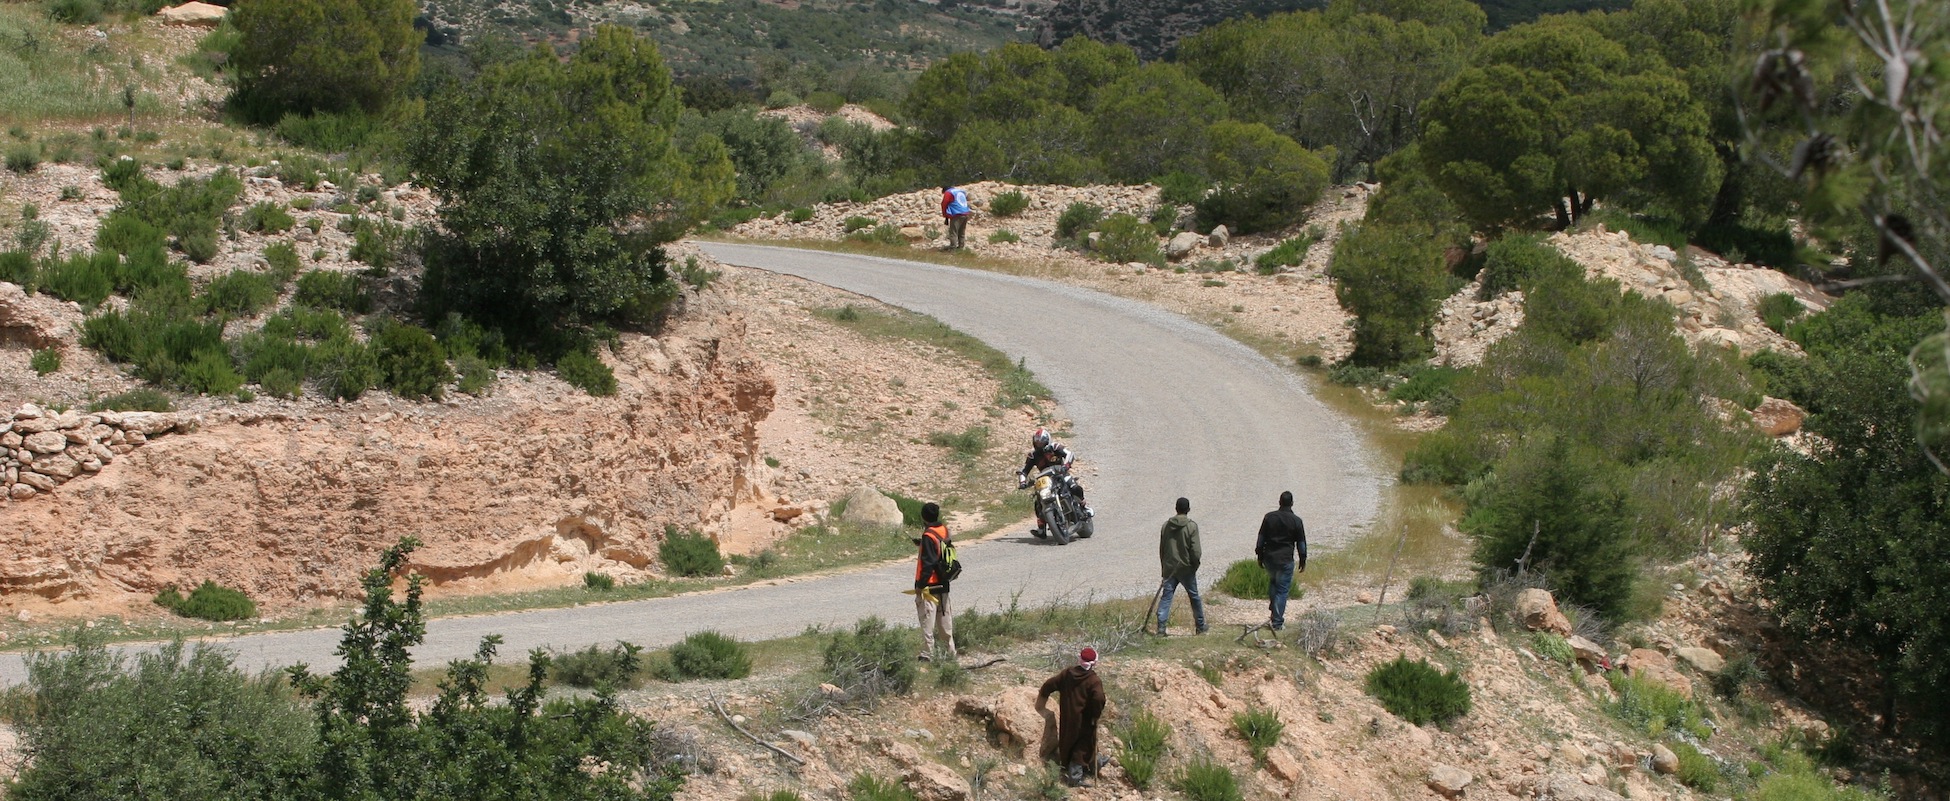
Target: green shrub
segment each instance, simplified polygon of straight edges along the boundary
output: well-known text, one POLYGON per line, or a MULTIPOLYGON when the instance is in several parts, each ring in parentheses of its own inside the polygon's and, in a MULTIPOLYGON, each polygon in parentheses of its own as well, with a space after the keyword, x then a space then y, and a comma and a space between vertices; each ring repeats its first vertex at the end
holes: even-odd
POLYGON ((1074 202, 1064 209, 1059 216, 1056 224, 1055 235, 1058 240, 1072 240, 1080 237, 1092 230, 1105 217, 1105 211, 1102 207, 1082 202, 1074 202))
POLYGON ((40 163, 40 157, 36 148, 28 145, 18 145, 7 149, 5 156, 5 166, 9 171, 19 174, 29 173, 37 169, 40 163))
POLYGON ((436 401, 443 399, 446 385, 453 382, 455 376, 447 363, 444 350, 430 332, 417 326, 395 323, 383 326, 372 338, 370 346, 375 358, 381 383, 396 395, 409 399, 429 398, 436 401))
POLYGON ((805 101, 808 106, 821 113, 830 114, 837 112, 845 103, 845 98, 835 92, 827 91, 816 91, 807 95, 805 101))
POLYGON ((417 247, 417 238, 415 230, 387 220, 361 217, 354 228, 355 243, 347 254, 353 260, 369 265, 374 272, 384 275, 397 265, 404 254, 417 247))
POLYGON ((847 217, 843 224, 845 233, 850 234, 863 230, 869 229, 875 226, 878 222, 874 218, 856 215, 847 217))
POLYGON ((111 410, 122 411, 143 411, 166 412, 173 411, 174 407, 170 397, 159 390, 144 387, 131 390, 102 398, 91 403, 87 408, 92 412, 111 410))
POLYGON ((709 577, 722 575, 724 564, 716 542, 708 536, 698 532, 682 532, 674 526, 666 525, 664 541, 659 545, 659 558, 669 575, 685 577, 709 577))
POLYGON ((1110 216, 1096 227, 1100 235, 1095 247, 1099 258, 1104 261, 1115 263, 1141 262, 1155 266, 1162 266, 1165 260, 1154 232, 1147 224, 1130 214, 1119 213, 1110 216))
POLYGON ((114 253, 74 253, 63 259, 50 259, 40 266, 37 277, 42 292, 89 307, 98 306, 114 292, 118 258, 114 253))
POLYGON ((263 253, 265 260, 269 267, 269 273, 280 288, 295 278, 300 270, 300 258, 293 245, 288 242, 276 242, 266 247, 263 253))
POLYGON ((1009 607, 993 612, 983 612, 970 608, 964 608, 954 619, 954 638, 957 648, 963 652, 987 649, 990 645, 1006 639, 1021 639, 1032 635, 1035 630, 1019 605, 1018 598, 1012 597, 1009 607))
POLYGON ((33 254, 25 251, 16 250, 0 252, 0 280, 17 284, 30 293, 38 290, 39 283, 39 273, 33 254))
POLYGON ((1494 241, 1488 246, 1481 278, 1479 297, 1489 299, 1511 291, 1528 291, 1536 282, 1553 277, 1581 277, 1584 269, 1547 242, 1543 234, 1507 233, 1494 241))
POLYGON ((1157 237, 1167 237, 1175 227, 1180 211, 1176 205, 1169 203, 1162 203, 1152 209, 1146 221, 1148 226, 1157 237))
POLYGON ((793 223, 804 223, 811 220, 815 214, 812 208, 803 206, 794 208, 789 212, 788 219, 793 223))
POLYGON ((567 383, 591 395, 600 397, 614 395, 618 387, 613 371, 596 356, 592 349, 577 349, 569 352, 557 360, 556 367, 559 377, 567 383))
POLYGON ((1712 685, 1715 692, 1723 698, 1732 699, 1739 698, 1749 685, 1766 680, 1766 674, 1760 667, 1757 659, 1750 653, 1742 653, 1727 660, 1720 670, 1712 676, 1712 685))
POLYGON ((47 0, 45 6, 48 17, 56 22, 79 25, 91 25, 102 21, 103 11, 101 0, 47 0))
POLYGON ((287 368, 274 368, 267 371, 257 382, 262 390, 271 396, 288 400, 297 398, 302 392, 302 374, 287 368))
POLYGON ((278 298, 279 283, 273 275, 243 270, 235 270, 213 279, 205 288, 200 298, 204 312, 245 317, 253 316, 278 298))
POLYGON ((592 591, 603 592, 613 591, 616 586, 615 579, 607 574, 592 571, 584 573, 584 586, 592 591))
POLYGON ((70 202, 82 200, 85 196, 83 190, 78 186, 72 185, 62 186, 60 193, 60 199, 66 202, 70 202))
POLYGON ((928 437, 929 444, 950 449, 960 456, 970 458, 978 457, 990 448, 990 431, 987 426, 976 425, 969 427, 958 433, 942 432, 932 432, 928 437))
POLYGON ((899 227, 888 223, 881 223, 868 230, 856 231, 847 235, 847 240, 858 241, 893 246, 907 245, 907 240, 899 227))
POLYGON ((1258 272, 1264 275, 1269 275, 1279 272, 1282 267, 1298 266, 1303 263, 1309 251, 1323 236, 1323 232, 1318 231, 1317 227, 1310 227, 1305 234, 1283 240, 1274 247, 1256 257, 1254 263, 1258 272))
POLYGON ((458 376, 457 388, 467 395, 480 396, 491 386, 496 377, 496 367, 485 359, 472 353, 464 353, 454 359, 454 368, 458 376))
POLYGON ((1264 762, 1268 750, 1277 743, 1285 727, 1274 710, 1250 707, 1233 715, 1233 727, 1248 744, 1256 761, 1264 762))
POLYGON ((186 363, 180 363, 180 383, 187 389, 204 394, 216 396, 234 395, 243 385, 245 379, 237 372, 228 354, 216 349, 205 349, 195 353, 194 357, 186 363))
POLYGON ((867 773, 860 773, 846 786, 847 796, 851 801, 918 801, 917 797, 898 779, 894 778, 883 779, 867 773))
POLYGON ((1711 735, 1713 729, 1706 724, 1701 708, 1684 694, 1656 681, 1643 677, 1626 676, 1622 671, 1612 671, 1606 676, 1617 696, 1617 701, 1608 706, 1608 711, 1614 716, 1652 737, 1660 737, 1669 731, 1683 731, 1703 740, 1711 735))
POLYGON ((1017 243, 1021 241, 1019 236, 1012 232, 1006 229, 998 229, 990 234, 987 241, 992 244, 1017 243))
POLYGON ((1425 661, 1411 661, 1403 656, 1377 667, 1368 674, 1365 684, 1366 691, 1392 713, 1416 725, 1432 722, 1444 725, 1468 713, 1472 706, 1471 693, 1466 683, 1453 671, 1443 673, 1425 661))
POLYGON ((317 382, 319 389, 328 396, 340 400, 355 400, 380 382, 380 376, 377 360, 369 347, 346 334, 327 339, 311 350, 306 362, 306 375, 317 382))
POLYGON ((888 627, 885 621, 876 616, 857 621, 852 631, 837 631, 822 649, 823 672, 826 679, 843 690, 854 699, 869 702, 887 694, 905 694, 910 690, 917 674, 914 656, 916 644, 908 629, 888 627))
POLYGON ((1201 757, 1187 766, 1176 782, 1177 789, 1190 801, 1243 801, 1244 797, 1236 777, 1230 768, 1207 757, 1201 757))
POLYGON ((695 679, 741 679, 751 674, 752 661, 745 644, 713 631, 704 631, 691 634, 671 648, 666 662, 659 664, 657 669, 658 677, 666 681, 677 682, 695 679))
POLYGON ((184 598, 173 586, 165 588, 155 599, 155 603, 181 616, 210 621, 223 622, 248 619, 257 616, 254 602, 240 591, 218 585, 210 580, 206 580, 184 598))
POLYGON ((1678 758, 1678 769, 1675 777, 1683 784, 1704 793, 1713 793, 1718 786, 1720 775, 1718 763, 1711 758, 1703 754, 1691 744, 1682 740, 1672 740, 1667 745, 1678 758))
POLYGON ((247 674, 233 666, 225 649, 176 641, 124 656, 109 650, 93 632, 77 632, 74 648, 27 654, 27 680, 0 700, 0 711, 19 735, 22 752, 33 753, 8 785, 8 798, 97 800, 147 798, 200 799, 297 796, 290 774, 314 761, 318 738, 314 712, 296 699, 282 673, 247 674))
POLYGON ((267 200, 252 205, 243 212, 239 226, 245 231, 271 234, 282 233, 291 229, 296 223, 295 219, 281 204, 267 200))
POLYGON ((553 657, 551 671, 556 682, 582 688, 632 689, 640 685, 642 668, 641 647, 627 642, 621 642, 606 650, 597 645, 591 645, 582 650, 553 657))
POLYGON ((324 270, 314 270, 299 276, 292 303, 322 309, 332 309, 346 312, 362 314, 370 311, 371 301, 359 276, 353 274, 324 270))
POLYGON ((1133 786, 1141 790, 1148 789, 1156 773, 1157 766, 1164 756, 1171 729, 1167 724, 1147 710, 1141 709, 1130 717, 1119 733, 1120 746, 1118 763, 1133 786))
POLYGON ((30 359, 30 367, 40 376, 46 376, 59 370, 62 365, 62 356, 60 350, 51 347, 34 351, 30 359))
POLYGON ((1437 414, 1448 414, 1460 406, 1460 400, 1455 389, 1459 381, 1468 374, 1466 369, 1434 366, 1411 369, 1406 379, 1389 390, 1388 399, 1399 402, 1427 404, 1431 412, 1437 414))
POLYGON ((1785 334, 1788 326, 1804 315, 1807 310, 1792 293, 1782 292, 1763 297, 1758 304, 1757 312, 1767 326, 1775 332, 1785 334))
MULTIPOLYGON (((1270 591, 1270 573, 1254 559, 1243 559, 1230 564, 1218 582, 1213 585, 1213 590, 1242 599, 1268 599, 1270 591)), ((1300 588, 1295 587, 1290 600, 1299 601, 1300 588)))
POLYGON ((1023 191, 1013 189, 997 195, 992 199, 989 205, 989 212, 997 217, 1013 217, 1028 209, 1030 198, 1023 191))
POLYGON ((215 228, 198 229, 180 234, 175 243, 178 250, 191 260, 199 264, 206 264, 215 259, 220 253, 219 234, 215 228))
POLYGON ((1539 657, 1565 665, 1571 665, 1575 660, 1575 653, 1565 637, 1549 632, 1540 631, 1531 633, 1531 647, 1539 657))

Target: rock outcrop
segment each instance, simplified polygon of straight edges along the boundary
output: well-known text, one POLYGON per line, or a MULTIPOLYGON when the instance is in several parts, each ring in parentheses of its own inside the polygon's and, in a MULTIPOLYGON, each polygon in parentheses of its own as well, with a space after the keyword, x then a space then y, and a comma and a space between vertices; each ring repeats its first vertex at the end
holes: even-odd
POLYGON ((1569 620, 1558 608, 1553 597, 1547 590, 1532 588, 1523 591, 1518 595, 1515 604, 1518 617, 1528 630, 1539 630, 1569 636, 1573 631, 1569 620))
POLYGON ((213 581, 243 590, 269 608, 354 596, 377 551, 410 534, 424 543, 413 562, 437 591, 514 589, 568 583, 595 569, 623 578, 653 574, 664 525, 711 531, 739 501, 758 500, 764 489, 753 485, 758 423, 773 409, 773 383, 743 348, 744 321, 703 298, 659 338, 625 336, 611 361, 620 386, 615 397, 593 398, 549 377, 503 381, 487 399, 421 405, 376 395, 342 406, 307 406, 291 412, 228 410, 199 415, 17 413, 6 423, 12 500, 0 500, 8 523, 0 532, 0 607, 12 609, 79 601, 101 612, 122 604, 143 606, 161 587, 213 581))

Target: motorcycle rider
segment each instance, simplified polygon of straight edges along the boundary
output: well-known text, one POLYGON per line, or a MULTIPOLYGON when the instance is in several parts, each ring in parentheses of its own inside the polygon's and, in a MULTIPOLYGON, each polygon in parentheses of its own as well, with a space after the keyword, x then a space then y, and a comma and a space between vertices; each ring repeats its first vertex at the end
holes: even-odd
MULTIPOLYGON (((1025 461, 1024 467, 1018 473, 1019 487, 1027 487, 1030 481, 1029 475, 1033 471, 1056 467, 1058 475, 1083 511, 1086 519, 1094 517, 1094 511, 1085 502, 1083 487, 1069 471, 1075 457, 1064 445, 1054 442, 1046 428, 1040 427, 1031 436, 1032 449, 1025 461)), ((1038 528, 1047 528, 1047 523, 1041 519, 1039 508, 1038 528)))

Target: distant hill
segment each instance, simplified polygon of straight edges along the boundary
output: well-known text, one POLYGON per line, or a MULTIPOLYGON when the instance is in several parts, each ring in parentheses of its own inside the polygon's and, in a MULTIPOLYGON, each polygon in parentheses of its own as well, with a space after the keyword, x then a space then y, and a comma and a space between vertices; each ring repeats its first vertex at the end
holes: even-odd
POLYGON ((424 0, 423 9, 436 30, 457 32, 462 38, 493 31, 532 40, 570 41, 597 24, 619 24, 635 28, 656 39, 671 69, 681 76, 722 76, 741 80, 753 78, 767 67, 832 72, 863 67, 918 69, 955 51, 989 49, 1006 42, 1028 40, 1037 23, 1016 4, 970 0, 789 0, 780 3, 755 0, 632 0, 623 3, 598 0, 424 0))
MULTIPOLYGON (((1145 60, 1167 57, 1180 39, 1228 19, 1326 7, 1328 0, 1061 0, 1044 13, 1036 34, 1039 43, 1050 47, 1076 35, 1128 44, 1145 60)), ((1562 12, 1617 9, 1629 6, 1631 0, 1476 0, 1488 16, 1490 31, 1498 30, 1545 15, 1562 12)))

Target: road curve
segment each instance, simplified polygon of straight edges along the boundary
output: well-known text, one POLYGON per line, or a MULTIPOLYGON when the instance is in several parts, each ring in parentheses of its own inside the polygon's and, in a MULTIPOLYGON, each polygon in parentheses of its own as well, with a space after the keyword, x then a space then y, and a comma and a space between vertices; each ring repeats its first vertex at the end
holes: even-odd
MULTIPOLYGON (((1202 530, 1208 583, 1228 562, 1249 556, 1258 520, 1284 489, 1293 491, 1316 548, 1345 541, 1353 525, 1371 522, 1388 478, 1352 426, 1311 396, 1300 377, 1209 328, 1146 304, 1046 281, 895 259, 740 244, 703 243, 704 250, 722 262, 793 275, 924 313, 1022 359, 1055 394, 1075 424, 1068 442, 1096 474, 1085 486, 1098 515, 1096 537, 1059 548, 1015 531, 961 548, 966 572, 952 592, 956 608, 992 608, 1020 592, 1022 602, 1148 595, 1157 586, 1156 531, 1177 496, 1189 497, 1202 530)), ((896 565, 813 579, 641 601, 430 621, 416 661, 431 666, 471 654, 482 635, 504 635, 503 655, 519 655, 534 647, 574 648, 621 639, 656 648, 706 628, 745 640, 794 635, 813 625, 841 626, 871 614, 912 625, 911 566, 896 565)), ((224 642, 245 670, 305 662, 319 669, 336 663, 337 629, 241 636, 224 642)), ((25 680, 20 654, 0 654, 0 686, 25 680)), ((1026 443, 1027 431, 997 431, 1002 448, 1026 443)), ((925 393, 927 376, 903 376, 908 386, 925 393)))

